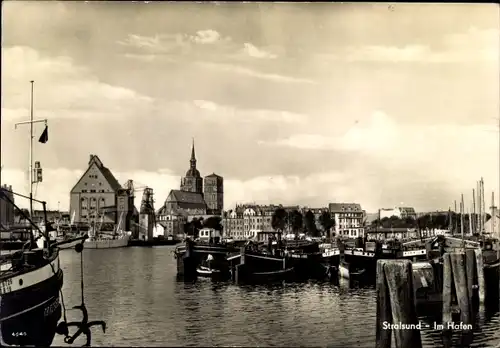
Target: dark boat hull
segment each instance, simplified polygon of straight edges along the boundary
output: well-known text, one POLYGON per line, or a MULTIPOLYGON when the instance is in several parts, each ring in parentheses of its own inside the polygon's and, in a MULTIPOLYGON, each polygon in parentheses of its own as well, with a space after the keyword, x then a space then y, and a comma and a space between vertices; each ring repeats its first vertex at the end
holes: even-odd
POLYGON ((267 272, 254 272, 247 274, 246 281, 250 283, 256 284, 263 283, 269 283, 283 281, 291 281, 294 279, 295 271, 293 267, 287 269, 267 272))
POLYGON ((27 241, 1 241, 0 244, 0 250, 18 250, 22 249, 23 245, 27 243, 27 241))
POLYGON ((176 245, 180 243, 181 243, 181 241, 174 239, 171 240, 167 239, 154 239, 149 241, 134 239, 130 240, 129 241, 129 246, 145 247, 160 246, 176 245))
POLYGON ((61 305, 59 301, 59 296, 63 281, 63 273, 60 269, 58 255, 50 263, 29 272, 19 274, 3 280, 0 287, 0 342, 0 346, 28 346, 47 347, 51 345, 56 332, 58 322, 61 317, 61 305))

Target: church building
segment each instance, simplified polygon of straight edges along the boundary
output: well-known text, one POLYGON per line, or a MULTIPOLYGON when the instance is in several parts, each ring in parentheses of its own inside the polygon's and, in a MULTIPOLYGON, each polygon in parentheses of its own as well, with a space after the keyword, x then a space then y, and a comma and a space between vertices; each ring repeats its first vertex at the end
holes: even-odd
POLYGON ((214 173, 208 176, 203 179, 197 167, 197 163, 195 151, 194 140, 193 141, 190 162, 190 166, 185 176, 181 178, 180 190, 171 190, 166 200, 164 205, 158 212, 158 216, 183 215, 192 216, 219 215, 223 212, 223 178, 214 173))

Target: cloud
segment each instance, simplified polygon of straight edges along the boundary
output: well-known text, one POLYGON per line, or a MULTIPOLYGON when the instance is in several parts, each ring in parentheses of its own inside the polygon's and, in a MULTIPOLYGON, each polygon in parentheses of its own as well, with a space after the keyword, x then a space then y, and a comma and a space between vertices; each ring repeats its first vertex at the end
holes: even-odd
POLYGON ((33 48, 18 46, 16 47, 2 48, 2 85, 9 87, 2 90, 2 116, 7 120, 13 120, 26 117, 29 113, 30 80, 35 80, 34 100, 37 117, 52 118, 56 114, 60 117, 78 118, 83 117, 122 117, 146 108, 152 103, 153 99, 126 88, 115 86, 102 82, 87 69, 77 65, 67 56, 50 57, 41 55, 33 48))
MULTIPOLYGON (((308 119, 306 115, 294 113, 286 111, 257 109, 240 109, 230 106, 217 104, 211 101, 201 100, 196 100, 192 103, 198 108, 206 112, 201 115, 201 116, 210 121, 228 122, 263 122, 290 123, 306 124, 308 119)), ((196 112, 196 120, 199 121, 200 114, 196 112)))
POLYGON ((335 60, 345 60, 353 62, 360 61, 387 62, 407 62, 440 63, 477 62, 481 61, 498 63, 500 52, 500 29, 494 29, 480 30, 472 26, 468 31, 445 36, 440 49, 418 44, 410 44, 403 46, 385 46, 377 45, 355 46, 349 46, 342 52, 323 56, 335 60))
POLYGON ((233 73, 252 77, 260 79, 272 81, 276 82, 295 83, 316 84, 316 82, 312 80, 308 79, 289 76, 282 75, 278 74, 266 73, 261 72, 240 66, 229 64, 206 62, 198 62, 198 64, 206 67, 212 69, 225 72, 229 72, 233 73))
POLYGON ((243 51, 249 56, 254 58, 265 59, 274 59, 278 56, 274 54, 260 49, 253 45, 249 43, 244 43, 244 46, 243 51))
POLYGON ((220 34, 220 33, 212 29, 209 29, 205 30, 201 30, 197 31, 195 35, 191 35, 189 36, 190 40, 196 43, 205 44, 213 44, 220 41, 228 41, 232 40, 228 37, 223 38, 220 34))
POLYGON ((153 54, 138 54, 126 53, 124 56, 127 58, 131 59, 138 60, 145 62, 151 62, 155 60, 157 56, 153 54))
POLYGON ((484 125, 435 124, 430 126, 416 125, 405 125, 399 124, 384 113, 379 111, 374 113, 367 124, 356 124, 341 135, 311 134, 295 134, 283 139, 270 142, 260 142, 261 145, 282 146, 301 149, 346 151, 357 154, 359 158, 369 158, 383 164, 386 168, 409 167, 413 172, 443 180, 449 180, 460 185, 472 185, 481 176, 487 177, 490 182, 494 184, 499 182, 500 153, 498 129, 484 125))
POLYGON ((161 40, 160 36, 156 35, 153 37, 143 36, 141 35, 129 34, 125 40, 119 40, 117 43, 121 45, 138 47, 139 48, 152 48, 156 50, 161 47, 161 40))
POLYGON ((129 34, 125 39, 117 41, 117 44, 128 47, 134 48, 139 51, 131 54, 136 58, 143 54, 149 55, 171 53, 182 53, 182 49, 187 49, 188 51, 194 45, 208 45, 228 43, 231 41, 231 37, 224 37, 218 32, 212 29, 208 29, 206 30, 199 30, 194 35, 188 34, 157 34, 153 36, 146 36, 134 34, 129 34))

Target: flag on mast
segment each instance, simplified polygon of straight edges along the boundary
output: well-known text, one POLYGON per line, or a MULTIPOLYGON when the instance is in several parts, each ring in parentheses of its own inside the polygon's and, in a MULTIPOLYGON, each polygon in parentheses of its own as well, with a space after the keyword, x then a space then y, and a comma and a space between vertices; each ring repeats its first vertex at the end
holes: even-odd
POLYGON ((48 139, 48 125, 46 125, 45 128, 40 137, 39 140, 40 143, 47 143, 48 139))

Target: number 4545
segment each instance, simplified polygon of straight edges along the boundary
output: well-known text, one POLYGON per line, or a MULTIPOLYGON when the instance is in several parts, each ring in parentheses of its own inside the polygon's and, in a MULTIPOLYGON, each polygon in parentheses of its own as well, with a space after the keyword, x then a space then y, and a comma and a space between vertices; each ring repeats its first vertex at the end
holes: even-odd
POLYGON ((25 332, 13 332, 12 335, 14 337, 27 336, 27 333, 25 332))

